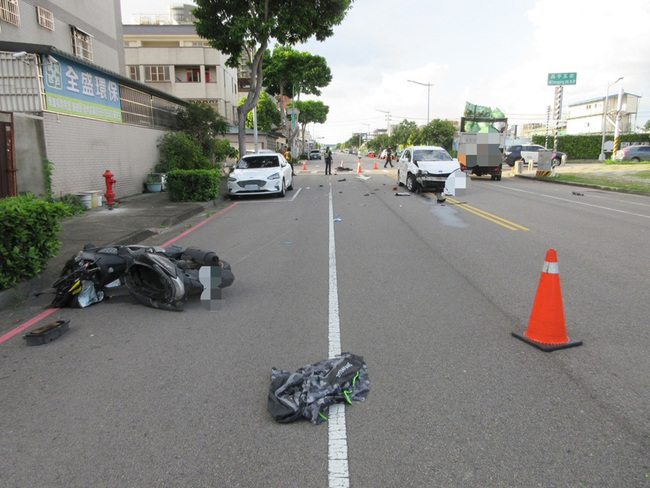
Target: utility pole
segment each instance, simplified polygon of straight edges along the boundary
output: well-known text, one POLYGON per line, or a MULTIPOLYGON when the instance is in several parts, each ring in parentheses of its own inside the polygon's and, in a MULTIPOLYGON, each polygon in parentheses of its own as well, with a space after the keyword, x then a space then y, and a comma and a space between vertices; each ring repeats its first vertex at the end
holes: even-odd
POLYGON ((604 150, 606 129, 607 119, 607 109, 609 94, 609 88, 615 84, 623 79, 623 77, 619 77, 617 80, 612 83, 608 83, 606 87, 606 96, 603 104, 602 127, 601 153, 599 157, 600 162, 605 160, 605 155, 604 150))
POLYGON ((387 114, 387 133, 390 138, 391 135, 391 131, 390 116, 390 112, 377 109, 376 110, 387 114))

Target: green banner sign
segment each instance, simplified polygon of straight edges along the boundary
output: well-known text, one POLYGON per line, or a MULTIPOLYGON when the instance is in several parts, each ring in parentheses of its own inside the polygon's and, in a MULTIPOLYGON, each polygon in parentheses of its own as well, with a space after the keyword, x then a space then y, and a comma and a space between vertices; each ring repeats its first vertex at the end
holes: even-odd
POLYGON ((575 85, 577 78, 577 73, 548 73, 548 85, 575 85))

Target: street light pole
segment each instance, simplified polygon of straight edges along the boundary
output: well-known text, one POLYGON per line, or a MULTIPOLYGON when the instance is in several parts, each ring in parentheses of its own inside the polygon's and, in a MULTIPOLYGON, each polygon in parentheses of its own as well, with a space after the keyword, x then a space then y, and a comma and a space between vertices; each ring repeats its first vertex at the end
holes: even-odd
POLYGON ((605 161, 605 155, 604 150, 606 127, 606 117, 608 100, 609 92, 609 88, 615 84, 625 78, 620 76, 617 80, 610 84, 607 84, 606 89, 606 95, 603 106, 602 125, 602 134, 601 149, 601 153, 599 156, 599 161, 605 161))
POLYGON ((428 101, 427 108, 427 125, 429 124, 430 116, 430 89, 433 84, 429 82, 425 83, 420 82, 411 80, 406 80, 409 82, 421 85, 427 87, 427 93, 428 93, 427 97, 428 101))

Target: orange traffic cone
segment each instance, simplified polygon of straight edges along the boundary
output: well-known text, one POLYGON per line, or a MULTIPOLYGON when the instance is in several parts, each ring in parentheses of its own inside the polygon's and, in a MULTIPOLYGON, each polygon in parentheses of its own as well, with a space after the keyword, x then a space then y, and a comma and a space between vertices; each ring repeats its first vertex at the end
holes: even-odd
POLYGON ((304 171, 308 170, 307 169, 306 161, 303 160, 303 164, 302 169, 304 171))
POLYGON ((375 160, 373 169, 376 170, 378 169, 378 165, 376 160, 375 160))
POLYGON ((360 158, 358 161, 358 168, 357 172, 360 173, 362 173, 361 162, 360 158))
POLYGON ((554 249, 549 249, 547 253, 529 323, 527 331, 522 335, 512 332, 513 336, 525 342, 546 352, 582 345, 582 341, 571 341, 567 335, 562 297, 557 254, 554 249))

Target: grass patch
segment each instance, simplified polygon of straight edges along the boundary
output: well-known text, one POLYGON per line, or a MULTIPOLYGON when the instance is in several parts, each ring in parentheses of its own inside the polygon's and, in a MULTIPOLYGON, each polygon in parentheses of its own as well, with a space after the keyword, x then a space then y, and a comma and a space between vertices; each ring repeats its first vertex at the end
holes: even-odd
POLYGON ((601 163, 604 165, 610 166, 625 165, 642 165, 647 163, 641 162, 629 161, 625 161, 611 160, 610 158, 610 160, 606 160, 601 163))
POLYGON ((561 181, 569 183, 578 183, 587 184, 645 192, 650 193, 650 171, 643 171, 633 175, 612 177, 608 176, 600 175, 561 173, 555 178, 546 178, 556 181, 561 181))

